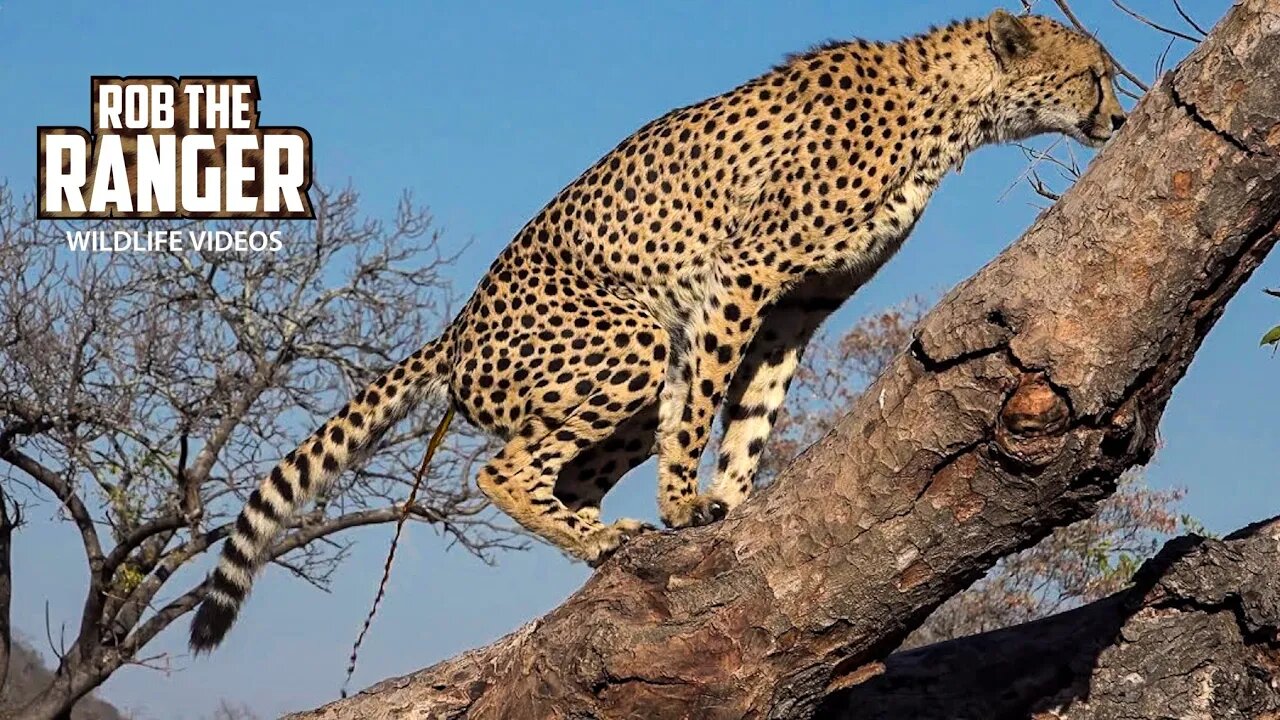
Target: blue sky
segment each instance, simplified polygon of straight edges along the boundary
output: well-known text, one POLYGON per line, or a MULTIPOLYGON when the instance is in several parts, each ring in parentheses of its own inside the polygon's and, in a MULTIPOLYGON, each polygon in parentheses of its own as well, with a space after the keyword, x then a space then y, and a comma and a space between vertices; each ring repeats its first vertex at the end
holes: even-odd
MULTIPOLYGON (((548 198, 627 134, 665 110, 721 92, 767 69, 786 54, 832 37, 894 38, 955 17, 988 14, 993 0, 935 0, 916 2, 710 2, 362 3, 325 1, 309 3, 0 2, 0 173, 22 194, 33 187, 36 124, 87 124, 90 74, 254 74, 261 80, 263 123, 305 126, 312 134, 317 178, 328 184, 354 183, 374 213, 387 213, 406 187, 431 207, 450 244, 473 243, 457 269, 457 286, 470 289, 497 251, 548 198)), ((246 703, 265 717, 334 699, 348 651, 376 584, 389 529, 367 530, 328 595, 274 570, 267 574, 228 643, 211 656, 194 661, 182 654, 184 624, 163 636, 156 649, 178 652, 168 673, 128 667, 103 688, 104 697, 147 718, 199 718, 224 698, 246 703)), ((1257 348, 1259 334, 1280 318, 1280 303, 1261 295, 1261 287, 1280 285, 1280 261, 1271 260, 1233 302, 1175 394, 1161 428, 1164 446, 1146 475, 1155 487, 1183 486, 1190 492, 1183 508, 1219 532, 1280 511, 1280 486, 1275 481, 1280 360, 1257 348)), ((355 686, 420 667, 499 636, 554 605, 581 583, 588 571, 545 548, 502 556, 497 567, 486 567, 425 528, 411 528, 384 609, 366 643, 355 686)), ((934 299, 995 255, 1035 219, 1037 199, 1016 182, 1026 163, 1014 148, 982 149, 942 186, 905 249, 843 310, 835 325, 918 294, 934 299)), ((15 626, 44 647, 44 612, 73 629, 85 574, 75 535, 44 506, 16 541, 15 626)), ((1106 0, 1076 0, 1075 7, 1130 67, 1149 78, 1165 40, 1122 17, 1106 0)), ((606 513, 655 517, 651 474, 643 467, 609 500, 606 513)), ((1208 25, 1226 10, 1227 0, 1199 0, 1189 5, 1208 25)), ((1165 0, 1133 0, 1131 4, 1168 18, 1165 0)))

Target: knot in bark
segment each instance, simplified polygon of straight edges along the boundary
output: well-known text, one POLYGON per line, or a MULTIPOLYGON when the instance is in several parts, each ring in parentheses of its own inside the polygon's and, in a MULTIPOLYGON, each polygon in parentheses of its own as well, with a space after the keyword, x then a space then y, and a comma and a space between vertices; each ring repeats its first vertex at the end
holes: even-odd
POLYGON ((1027 373, 1022 376, 1016 389, 1006 402, 1001 412, 995 438, 997 447, 1003 455, 1025 466, 1037 467, 1045 465, 1062 449, 1062 431, 1066 429, 1071 416, 1070 407, 1065 397, 1049 383, 1042 373, 1027 373))

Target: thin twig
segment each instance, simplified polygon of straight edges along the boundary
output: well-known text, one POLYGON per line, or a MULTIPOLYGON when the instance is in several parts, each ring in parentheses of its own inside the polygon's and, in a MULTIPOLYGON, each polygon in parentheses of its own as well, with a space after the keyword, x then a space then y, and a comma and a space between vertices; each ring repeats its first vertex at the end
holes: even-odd
POLYGON ((1172 0, 1173 5, 1178 13, 1186 23, 1203 36, 1207 36, 1207 31, 1202 28, 1181 6, 1179 0, 1172 0))
POLYGON ((1063 136, 1058 136, 1045 151, 1038 151, 1025 145, 1019 144, 1020 149, 1028 156, 1031 161, 1023 173, 1013 180, 1010 184, 1000 195, 997 200, 1001 201, 1021 182, 1030 178, 1034 175, 1038 163, 1047 160, 1061 165, 1062 162, 1050 154, 1054 148, 1063 141, 1063 136))
MULTIPOLYGON (((1149 91, 1150 87, 1137 76, 1122 65, 1117 60, 1104 45, 1100 44, 1111 62, 1120 74, 1144 92, 1149 91)), ((1066 0, 1053 0, 1058 8, 1077 30, 1096 39, 1096 37, 1077 17, 1066 0)))
POLYGON ((65 625, 63 625, 60 631, 60 637, 58 645, 55 645, 52 637, 50 611, 49 603, 46 599, 44 610, 46 638, 51 651, 58 660, 58 665, 60 668, 66 656, 65 643, 65 625))
POLYGON ((1169 53, 1175 41, 1174 39, 1170 39, 1163 51, 1158 57, 1155 69, 1155 74, 1157 77, 1161 76, 1169 53))
POLYGON ((356 668, 359 650, 383 598, 402 531, 405 523, 412 513, 415 506, 416 497, 423 478, 426 474, 430 461, 437 451, 454 416, 454 409, 451 404, 446 411, 427 447, 408 497, 398 518, 382 576, 371 608, 353 645, 346 676, 341 692, 343 698, 347 698, 347 688, 356 668))
POLYGON ((1194 44, 1199 44, 1199 39, 1176 30, 1162 25, 1151 20, 1127 7, 1119 0, 1110 0, 1116 7, 1140 22, 1156 30, 1178 38, 1186 40, 1194 44))
POLYGON ((1031 177, 1028 181, 1035 193, 1053 202, 1059 201, 1061 195, 1052 191, 1037 174, 1033 173, 1031 177))

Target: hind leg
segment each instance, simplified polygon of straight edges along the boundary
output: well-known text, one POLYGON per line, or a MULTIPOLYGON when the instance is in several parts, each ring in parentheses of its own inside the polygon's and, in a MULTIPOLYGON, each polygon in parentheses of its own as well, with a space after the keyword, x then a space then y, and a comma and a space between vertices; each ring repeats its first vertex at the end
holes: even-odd
POLYGON ((562 469, 555 486, 555 494, 568 507, 584 518, 598 519, 603 498, 625 474, 643 462, 653 454, 657 423, 657 405, 653 404, 630 418, 618 427, 613 435, 585 450, 562 469))
POLYGON ((487 295, 497 305, 486 320, 481 314, 462 330, 461 352, 452 384, 459 405, 482 426, 502 431, 510 440, 505 448, 481 471, 478 484, 495 505, 524 527, 576 557, 596 564, 644 525, 630 520, 604 526, 591 511, 580 515, 556 496, 556 482, 564 469, 586 453, 578 468, 590 467, 593 447, 612 438, 632 417, 656 404, 663 380, 666 335, 638 304, 571 277, 543 276, 541 295, 530 296, 523 287, 505 286, 487 295))
MULTIPOLYGON (((624 421, 634 399, 616 393, 592 395, 561 425, 553 429, 540 420, 531 421, 481 471, 478 481, 480 488, 494 504, 524 527, 573 556, 594 566, 599 564, 630 538, 651 526, 636 520, 624 519, 608 525, 600 523, 598 509, 585 510, 581 501, 575 502, 576 507, 567 506, 556 494, 557 477, 565 467, 584 455, 583 451, 609 438, 618 429, 608 421, 624 421)), ((588 461, 574 466, 582 470, 592 467, 608 453, 602 452, 588 455, 588 461)), ((656 381, 650 392, 656 395, 656 381)))

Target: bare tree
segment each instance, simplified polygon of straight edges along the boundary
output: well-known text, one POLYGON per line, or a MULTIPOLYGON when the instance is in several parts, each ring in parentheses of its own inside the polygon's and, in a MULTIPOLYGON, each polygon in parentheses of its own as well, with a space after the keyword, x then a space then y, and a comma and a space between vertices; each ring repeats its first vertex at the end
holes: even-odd
MULTIPOLYGON (((15 499, 53 503, 82 540, 90 581, 73 641, 58 654, 57 678, 25 708, 24 717, 55 718, 125 663, 154 663, 145 647, 159 632, 199 603, 205 587, 172 587, 171 578, 227 535, 234 517, 264 470, 357 388, 433 334, 452 309, 448 273, 455 257, 444 254, 428 213, 405 197, 388 223, 362 216, 355 191, 315 191, 316 221, 253 225, 254 230, 282 232, 278 252, 193 252, 146 252, 88 253, 69 250, 65 232, 90 229, 36 221, 5 187, 0 190, 0 478, 0 601, 0 628, 7 630, 8 543, 15 499)), ((322 588, 348 550, 342 530, 396 520, 415 462, 441 408, 425 408, 392 437, 369 466, 343 477, 308 513, 296 519, 270 552, 277 566, 322 588)), ((455 431, 409 513, 483 559, 498 549, 524 545, 488 513, 485 501, 466 481, 473 460, 486 454, 486 440, 464 429, 455 431)), ((101 223, 99 230, 149 230, 101 223)), ((199 232, 214 227, 191 223, 182 229, 199 232)))

